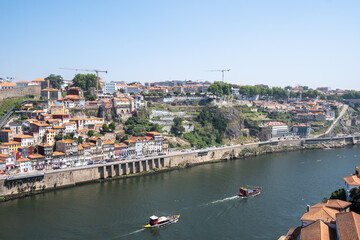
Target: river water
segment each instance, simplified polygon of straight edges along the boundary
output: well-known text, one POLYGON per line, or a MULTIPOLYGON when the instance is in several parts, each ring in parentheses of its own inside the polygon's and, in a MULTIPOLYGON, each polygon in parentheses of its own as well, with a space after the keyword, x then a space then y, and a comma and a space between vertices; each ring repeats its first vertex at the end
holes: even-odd
POLYGON ((0 239, 246 239, 276 239, 293 227, 300 225, 300 219, 307 204, 314 205, 330 195, 332 191, 344 186, 343 177, 353 173, 356 165, 360 165, 360 147, 339 149, 280 153, 238 160, 205 165, 148 176, 118 180, 66 189, 7 202, 0 203, 0 239), (140 227, 147 222, 148 217, 154 214, 161 216, 180 214, 181 216, 178 222, 156 230, 144 230, 140 227), (261 195, 247 199, 242 199, 236 196, 239 186, 256 185, 264 187, 261 195))

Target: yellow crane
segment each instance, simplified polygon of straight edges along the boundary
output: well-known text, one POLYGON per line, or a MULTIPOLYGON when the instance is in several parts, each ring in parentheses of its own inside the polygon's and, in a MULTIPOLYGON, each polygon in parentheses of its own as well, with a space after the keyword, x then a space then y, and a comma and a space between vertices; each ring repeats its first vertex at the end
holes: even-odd
POLYGON ((98 100, 98 90, 99 82, 99 78, 98 76, 99 72, 103 72, 107 74, 108 72, 107 70, 103 70, 91 69, 82 69, 66 68, 59 68, 61 69, 68 70, 81 71, 96 72, 97 79, 96 90, 96 96, 98 100))
POLYGON ((220 70, 210 70, 208 71, 215 72, 222 72, 222 82, 224 82, 224 72, 227 72, 231 70, 232 69, 222 69, 220 70))

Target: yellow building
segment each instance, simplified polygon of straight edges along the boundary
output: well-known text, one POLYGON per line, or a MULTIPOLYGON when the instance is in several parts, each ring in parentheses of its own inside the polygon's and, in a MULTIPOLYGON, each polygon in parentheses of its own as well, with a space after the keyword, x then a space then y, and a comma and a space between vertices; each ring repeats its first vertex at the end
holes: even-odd
POLYGON ((12 142, 6 142, 2 144, 6 146, 7 146, 9 151, 9 153, 13 151, 17 151, 17 150, 20 146, 21 144, 20 143, 15 141, 10 141, 12 142))

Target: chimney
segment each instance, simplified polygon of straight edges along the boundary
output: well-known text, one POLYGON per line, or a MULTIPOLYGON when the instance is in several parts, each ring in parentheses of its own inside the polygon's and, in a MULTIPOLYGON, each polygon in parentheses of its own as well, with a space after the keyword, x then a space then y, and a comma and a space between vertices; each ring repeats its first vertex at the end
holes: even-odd
POLYGON ((310 205, 307 205, 306 210, 306 212, 309 212, 310 210, 310 205))

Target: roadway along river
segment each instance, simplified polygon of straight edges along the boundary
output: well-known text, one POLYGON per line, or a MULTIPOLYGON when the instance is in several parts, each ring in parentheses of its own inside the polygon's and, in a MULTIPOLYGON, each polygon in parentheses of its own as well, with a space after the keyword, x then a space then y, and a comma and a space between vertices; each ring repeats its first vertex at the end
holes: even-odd
POLYGON ((314 205, 330 195, 332 191, 344 186, 343 177, 353 173, 356 165, 360 165, 360 147, 340 149, 282 153, 206 165, 154 175, 82 186, 6 202, 0 204, 0 239, 245 239, 276 239, 290 228, 298 225, 307 204, 314 205), (151 214, 163 215, 181 214, 179 222, 156 230, 142 230, 141 227, 151 214), (263 187, 263 194, 249 199, 243 199, 236 197, 239 187, 244 185, 258 185, 263 187))

